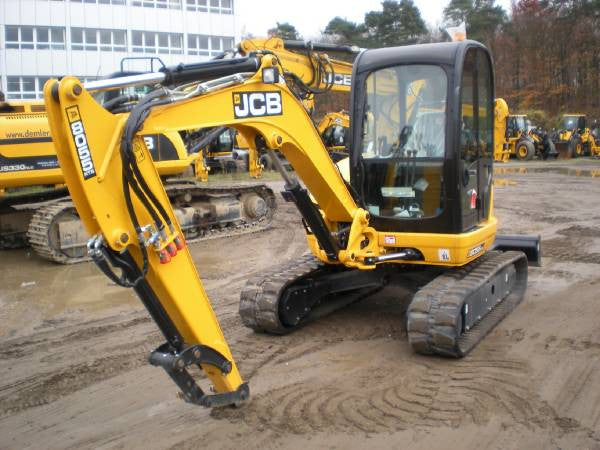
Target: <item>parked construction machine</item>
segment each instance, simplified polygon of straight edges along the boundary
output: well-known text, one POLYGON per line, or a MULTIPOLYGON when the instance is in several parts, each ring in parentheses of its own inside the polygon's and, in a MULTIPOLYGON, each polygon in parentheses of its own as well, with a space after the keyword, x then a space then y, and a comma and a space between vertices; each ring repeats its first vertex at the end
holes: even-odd
MULTIPOLYGON (((350 93, 352 74, 352 64, 340 59, 331 58, 326 52, 343 55, 347 58, 354 58, 360 49, 352 46, 289 40, 272 37, 270 38, 258 38, 242 40, 235 48, 223 55, 243 57, 254 55, 261 55, 272 54, 276 56, 281 68, 282 77, 290 88, 302 101, 309 114, 313 116, 315 106, 316 96, 330 92, 350 93)), ((339 126, 348 129, 348 115, 343 111, 326 113, 317 126, 333 158, 337 160, 343 156, 346 131, 339 126)), ((267 155, 265 148, 261 141, 257 165, 270 170, 274 169, 273 163, 267 155)), ((253 154, 249 153, 249 164, 253 164, 253 154)), ((239 147, 244 149, 242 137, 239 147)))
MULTIPOLYGON (((86 245, 89 236, 86 232, 69 197, 50 134, 44 103, 19 101, 8 103, 4 111, 0 113, 0 231, 0 249, 18 248, 29 245, 37 255, 54 262, 68 264, 89 260, 86 245)), ((213 237, 226 236, 261 230, 268 226, 276 209, 275 196, 265 184, 246 182, 204 185, 192 180, 170 179, 164 185, 189 242, 213 237)), ((202 155, 195 152, 188 154, 188 146, 178 131, 149 131, 142 136, 160 175, 165 179, 182 174, 193 164, 201 165, 202 155)), ((111 96, 112 106, 118 108, 131 101, 131 95, 111 96)), ((204 137, 204 143, 198 142, 201 147, 215 137, 214 133, 204 137)), ((99 168, 100 176, 107 168, 99 168)), ((127 117, 121 113, 121 120, 125 121, 127 117)))
POLYGON ((507 161, 512 155, 520 160, 530 160, 537 156, 544 160, 557 158, 558 154, 554 144, 548 133, 540 128, 530 126, 527 115, 519 114, 510 114, 508 107, 504 99, 498 98, 496 101, 496 118, 497 122, 496 126, 497 130, 505 130, 504 136, 497 134, 496 147, 501 145, 499 139, 503 139, 502 151, 496 152, 498 157, 494 158, 498 161, 507 161), (505 124, 501 124, 504 119, 505 124))
POLYGON ((597 130, 592 130, 587 126, 585 114, 571 114, 563 114, 558 130, 554 134, 554 139, 561 155, 565 157, 574 158, 585 156, 600 156, 600 136, 597 135, 597 130))
MULTIPOLYGON (((37 254, 52 261, 66 264, 87 260, 85 245, 87 237, 64 188, 54 188, 63 182, 49 134, 44 107, 40 102, 19 102, 13 104, 13 110, 0 114, 0 190, 19 188, 28 195, 3 196, 0 200, 0 249, 20 247, 29 244, 37 254)), ((241 183, 207 187, 190 182, 175 181, 178 187, 169 191, 179 199, 181 220, 190 240, 258 230, 264 228, 271 220, 275 207, 273 193, 263 184, 241 183), (194 192, 193 201, 181 194, 187 190, 194 192), (202 206, 198 210, 192 203, 202 206)), ((271 160, 264 154, 264 145, 261 139, 250 143, 232 129, 222 127, 219 131, 210 128, 192 131, 147 134, 145 138, 161 175, 165 177, 181 174, 192 164, 198 181, 208 181, 209 170, 217 168, 231 172, 245 166, 252 177, 259 178, 263 167, 272 168, 271 160)), ((323 52, 329 50, 349 54, 356 54, 357 48, 324 44, 315 44, 271 38, 243 40, 232 53, 240 55, 253 54, 276 54, 285 79, 311 111, 314 104, 314 95, 330 91, 350 92, 351 63, 331 59, 323 52)), ((127 113, 141 97, 121 89, 113 91, 97 91, 95 99, 115 112, 127 113)), ((133 58, 127 58, 121 62, 120 71, 109 76, 113 78, 137 74, 125 70, 124 62, 133 58)), ((151 66, 164 64, 157 58, 141 58, 150 60, 151 66)), ((331 113, 336 120, 342 116, 338 113, 331 113)), ((143 88, 148 91, 150 85, 144 83, 143 88)))
POLYGON ((334 161, 337 161, 348 156, 347 148, 347 144, 349 125, 349 116, 347 112, 342 110, 343 111, 328 113, 318 122, 317 128, 323 140, 324 144, 329 151, 331 156, 334 161))
POLYGON ((350 140, 350 183, 341 178, 299 96, 283 82, 281 64, 275 55, 267 54, 167 68, 151 77, 163 86, 143 98, 126 118, 112 114, 93 100, 90 91, 141 82, 139 77, 84 84, 72 76, 46 82, 44 93, 51 131, 66 182, 78 212, 92 238, 87 245, 93 261, 112 281, 135 290, 167 341, 150 354, 150 363, 163 368, 182 391, 185 401, 206 406, 238 405, 249 397, 249 388, 241 377, 197 273, 176 214, 142 136, 149 130, 178 131, 209 127, 231 126, 251 143, 260 135, 271 155, 276 149, 284 155, 304 184, 275 163, 286 183, 284 198, 294 202, 302 216, 310 254, 249 280, 241 295, 239 311, 244 324, 257 331, 284 334, 374 292, 393 281, 420 285, 406 312, 409 344, 418 353, 460 357, 470 352, 498 322, 520 303, 526 290, 528 263, 540 263, 540 237, 499 236, 493 208, 494 83, 491 53, 477 41, 466 41, 366 50, 355 60, 352 78, 350 140), (198 365, 212 382, 214 394, 202 389, 187 369, 198 365), (197 83, 192 94, 167 87, 184 83, 197 83))

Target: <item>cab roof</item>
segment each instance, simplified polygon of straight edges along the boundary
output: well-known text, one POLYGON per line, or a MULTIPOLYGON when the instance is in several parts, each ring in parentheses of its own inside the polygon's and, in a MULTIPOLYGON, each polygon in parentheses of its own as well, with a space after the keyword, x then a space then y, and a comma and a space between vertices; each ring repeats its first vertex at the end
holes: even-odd
POLYGON ((423 44, 365 50, 360 54, 355 63, 357 74, 371 71, 377 68, 402 64, 419 64, 454 65, 458 53, 466 51, 466 47, 477 47, 486 48, 477 41, 469 40, 463 41, 423 44))

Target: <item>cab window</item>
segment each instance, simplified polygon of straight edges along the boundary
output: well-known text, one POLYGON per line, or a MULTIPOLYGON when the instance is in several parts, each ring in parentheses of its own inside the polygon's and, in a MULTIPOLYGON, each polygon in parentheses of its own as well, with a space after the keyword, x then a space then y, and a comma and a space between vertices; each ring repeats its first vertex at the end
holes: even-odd
POLYGON ((443 171, 445 150, 447 81, 446 73, 439 67, 434 65, 403 65, 375 71, 368 76, 366 82, 366 95, 362 128, 361 158, 365 173, 363 191, 369 212, 375 216, 403 219, 430 217, 440 214, 443 208, 443 171))

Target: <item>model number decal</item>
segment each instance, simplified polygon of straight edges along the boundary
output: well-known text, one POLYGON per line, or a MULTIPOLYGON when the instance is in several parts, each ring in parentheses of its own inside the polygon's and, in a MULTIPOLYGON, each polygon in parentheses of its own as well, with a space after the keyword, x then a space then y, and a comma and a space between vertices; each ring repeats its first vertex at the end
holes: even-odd
POLYGON ((12 172, 21 171, 32 170, 34 166, 28 166, 24 164, 20 164, 16 165, 12 165, 0 166, 0 172, 12 172))
POLYGON ((84 180, 94 177, 96 174, 94 165, 88 145, 88 142, 84 127, 80 117, 78 106, 73 106, 66 109, 67 116, 70 126, 71 133, 75 144, 83 175, 84 180))
POLYGON ((282 115, 282 100, 280 92, 241 92, 237 93, 233 93, 234 117, 237 118, 256 117, 282 115))
POLYGON ((484 248, 484 244, 483 243, 468 251, 467 256, 467 257, 471 257, 476 255, 480 253, 484 248))

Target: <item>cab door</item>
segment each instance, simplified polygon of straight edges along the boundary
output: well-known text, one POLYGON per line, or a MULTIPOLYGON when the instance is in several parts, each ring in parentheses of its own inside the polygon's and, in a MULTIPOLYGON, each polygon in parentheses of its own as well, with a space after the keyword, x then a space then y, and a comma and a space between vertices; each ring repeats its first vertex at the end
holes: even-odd
POLYGON ((479 48, 469 48, 467 52, 464 61, 461 85, 461 121, 459 175, 460 185, 459 191, 462 214, 462 230, 466 231, 475 227, 489 216, 493 171, 493 82, 490 59, 486 52, 479 48))

